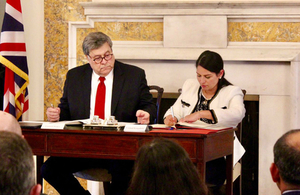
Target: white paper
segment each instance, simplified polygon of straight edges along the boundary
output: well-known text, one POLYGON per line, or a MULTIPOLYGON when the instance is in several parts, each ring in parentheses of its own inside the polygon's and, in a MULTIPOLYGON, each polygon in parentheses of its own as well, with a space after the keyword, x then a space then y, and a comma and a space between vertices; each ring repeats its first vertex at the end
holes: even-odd
POLYGON ((65 125, 65 123, 55 122, 44 122, 41 127, 41 129, 64 129, 65 125))
POLYGON ((234 146, 233 159, 233 166, 241 159, 245 152, 245 149, 244 148, 236 136, 234 132, 234 144, 233 142, 234 146))
POLYGON ((220 130, 230 128, 230 127, 219 126, 218 124, 209 124, 202 121, 198 121, 200 120, 197 121, 193 123, 181 122, 177 123, 177 124, 188 127, 199 128, 203 129, 216 130, 220 130))
POLYGON ((43 122, 42 127, 41 125, 41 129, 65 129, 63 128, 67 125, 79 125, 85 123, 87 123, 91 120, 87 119, 82 119, 78 120, 73 120, 65 121, 49 122, 43 122))
POLYGON ((124 132, 146 132, 148 130, 148 126, 146 125, 126 125, 124 129, 124 132))

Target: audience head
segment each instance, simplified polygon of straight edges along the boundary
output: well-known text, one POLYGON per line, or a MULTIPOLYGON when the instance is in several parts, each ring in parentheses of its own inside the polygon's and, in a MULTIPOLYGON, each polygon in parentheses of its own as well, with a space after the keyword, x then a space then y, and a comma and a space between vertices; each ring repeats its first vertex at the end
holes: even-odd
POLYGON ((295 189, 300 189, 300 129, 295 130, 291 130, 286 133, 279 138, 275 144, 273 149, 274 155, 274 162, 271 166, 270 170, 274 183, 275 181, 282 192, 286 190, 295 189))
POLYGON ((158 138, 153 140, 153 141, 142 146, 139 150, 136 159, 134 171, 131 184, 128 191, 128 194, 133 195, 164 195, 175 194, 179 195, 183 194, 196 195, 202 195, 207 194, 207 188, 202 179, 197 169, 189 157, 186 151, 177 143, 171 140, 162 138, 158 138))
POLYGON ((2 111, 0 111, 0 131, 8 131, 13 132, 17 134, 22 135, 21 127, 20 126, 18 122, 14 116, 6 112, 2 111))
POLYGON ((36 195, 40 194, 41 190, 41 185, 35 185, 35 175, 33 155, 32 151, 25 139, 15 133, 6 131, 0 131, 0 191, 0 195, 36 195))
POLYGON ((217 74, 215 75, 220 75, 218 85, 219 89, 220 88, 224 86, 231 85, 231 83, 224 78, 225 76, 224 63, 222 58, 218 53, 211 51, 207 50, 202 53, 201 53, 196 62, 196 69, 199 66, 211 72, 217 74))
POLYGON ((111 39, 110 38, 110 37, 105 34, 101 32, 90 32, 85 38, 82 45, 83 51, 83 52, 85 55, 89 55, 91 50, 93 50, 97 49, 101 47, 106 43, 108 43, 109 47, 112 49, 113 44, 111 39))

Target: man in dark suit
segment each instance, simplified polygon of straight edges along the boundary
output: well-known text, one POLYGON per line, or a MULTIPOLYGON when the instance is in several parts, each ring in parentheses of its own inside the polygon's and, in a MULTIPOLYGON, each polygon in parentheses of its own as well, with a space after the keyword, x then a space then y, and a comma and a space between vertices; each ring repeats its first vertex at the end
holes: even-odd
MULTIPOLYGON (((109 116, 114 116, 118 121, 125 122, 137 122, 143 124, 148 124, 153 122, 156 111, 155 105, 152 100, 152 96, 148 87, 144 70, 134 66, 125 64, 116 60, 113 53, 111 39, 106 35, 100 32, 95 32, 89 34, 84 40, 82 45, 83 51, 86 56, 89 63, 69 70, 65 82, 63 95, 57 108, 48 108, 46 113, 49 121, 67 120, 71 120, 92 118, 95 114, 98 107, 96 95, 97 95, 97 88, 99 83, 104 82, 105 86, 105 96, 104 115, 100 118, 104 119, 109 116), (105 77, 103 82, 100 77, 105 77)), ((106 168, 112 175, 112 179, 111 188, 114 194, 125 194, 127 188, 129 183, 133 165, 133 161, 117 160, 91 159, 69 158, 51 157, 42 165, 42 176, 62 195, 77 195, 91 194, 84 190, 77 180, 74 178, 73 173, 90 168, 106 168)))
POLYGON ((295 130, 291 130, 286 133, 279 138, 275 144, 273 149, 274 155, 274 163, 271 164, 270 170, 273 181, 275 182, 283 195, 300 195, 300 129, 295 130))

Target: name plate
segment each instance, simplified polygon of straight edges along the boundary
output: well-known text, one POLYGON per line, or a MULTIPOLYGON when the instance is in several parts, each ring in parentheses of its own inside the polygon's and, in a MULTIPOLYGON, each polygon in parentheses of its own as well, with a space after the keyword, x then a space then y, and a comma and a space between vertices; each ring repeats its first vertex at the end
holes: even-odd
POLYGON ((41 127, 41 129, 64 129, 65 125, 65 123, 55 122, 45 122, 47 123, 43 123, 41 127))
POLYGON ((125 125, 124 132, 145 132, 149 130, 148 125, 125 125))

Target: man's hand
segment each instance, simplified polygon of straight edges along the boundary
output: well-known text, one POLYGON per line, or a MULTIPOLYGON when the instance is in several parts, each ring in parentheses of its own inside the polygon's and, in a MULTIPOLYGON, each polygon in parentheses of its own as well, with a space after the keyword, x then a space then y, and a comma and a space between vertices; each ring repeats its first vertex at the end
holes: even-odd
POLYGON ((137 123, 142 124, 149 124, 150 122, 150 114, 147 112, 142 110, 138 110, 136 113, 137 121, 137 123))
POLYGON ((48 121, 52 122, 59 121, 60 117, 60 108, 58 107, 54 108, 52 107, 48 107, 46 113, 48 121))

